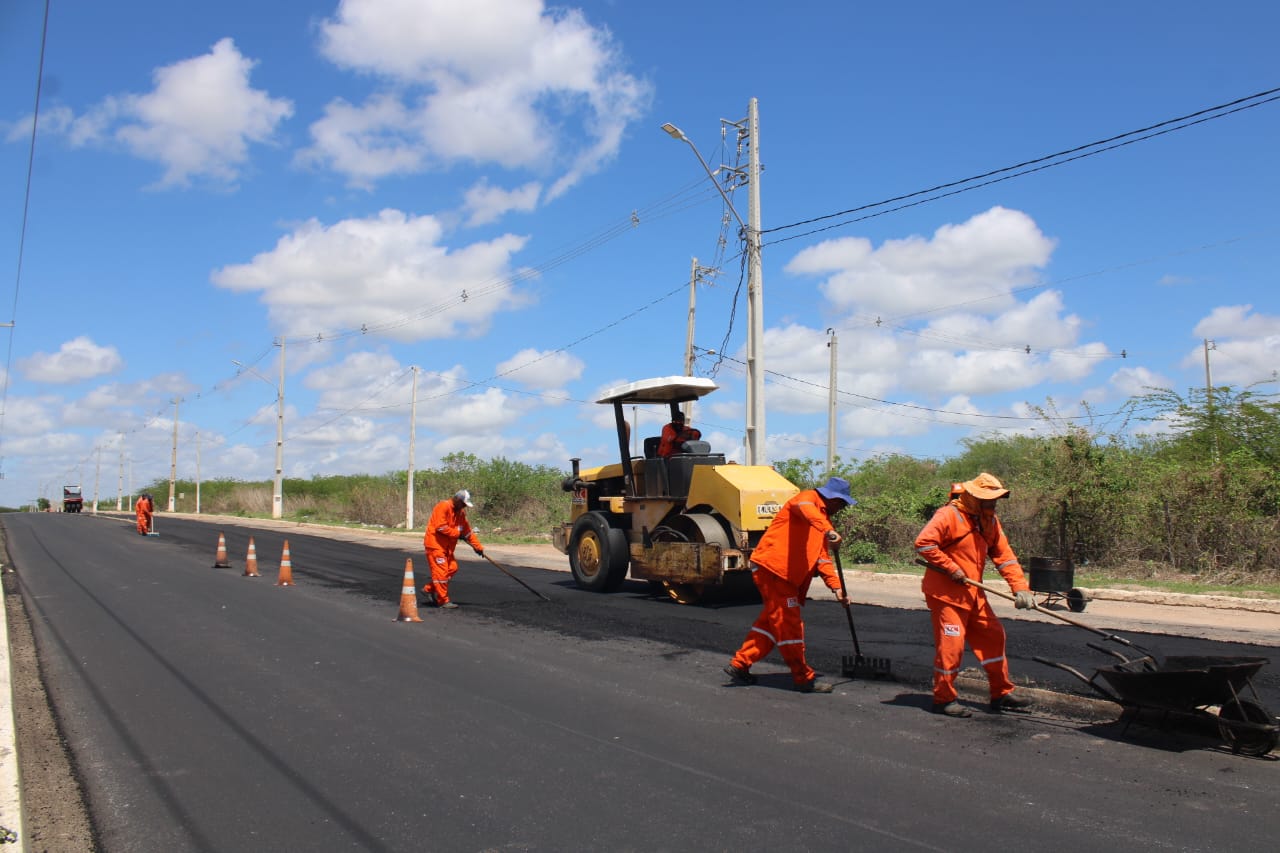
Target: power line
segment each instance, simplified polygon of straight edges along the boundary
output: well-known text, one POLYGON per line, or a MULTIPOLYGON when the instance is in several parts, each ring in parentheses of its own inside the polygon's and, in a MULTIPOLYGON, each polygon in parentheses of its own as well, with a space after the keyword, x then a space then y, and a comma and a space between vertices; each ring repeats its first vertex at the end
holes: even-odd
POLYGON ((779 232, 915 198, 948 189, 952 190, 907 204, 771 241, 768 245, 785 242, 873 218, 1050 168, 1180 130, 1279 100, 1280 87, 1262 92, 1114 136, 976 175, 872 203, 763 230, 762 234, 779 232))

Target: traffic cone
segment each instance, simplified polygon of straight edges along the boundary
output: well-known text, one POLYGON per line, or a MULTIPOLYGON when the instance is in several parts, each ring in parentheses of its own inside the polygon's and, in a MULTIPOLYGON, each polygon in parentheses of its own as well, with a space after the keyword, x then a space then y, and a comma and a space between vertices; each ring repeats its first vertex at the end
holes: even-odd
POLYGON ((229 569, 233 566, 227 560, 227 537, 220 533, 218 535, 218 556, 214 557, 214 569, 229 569))
POLYGON ((218 540, 214 568, 230 568, 228 558, 227 548, 224 534, 220 531, 218 540))
POLYGON ((403 582, 399 608, 399 615, 395 621, 402 622, 422 622, 418 612, 417 599, 412 562, 412 558, 406 558, 403 582))
POLYGON ((278 577, 276 586, 293 586, 292 568, 288 541, 286 539, 283 544, 283 548, 278 577))
POLYGON ((250 577, 260 577, 257 565, 256 548, 252 535, 249 539, 248 550, 246 558, 246 564, 243 576, 250 577))

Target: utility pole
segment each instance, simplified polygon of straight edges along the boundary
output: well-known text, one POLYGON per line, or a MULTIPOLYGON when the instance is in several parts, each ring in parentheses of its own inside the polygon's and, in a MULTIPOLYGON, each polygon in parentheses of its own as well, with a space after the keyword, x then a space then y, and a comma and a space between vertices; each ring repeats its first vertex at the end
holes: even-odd
POLYGON ((1213 463, 1217 464, 1219 456, 1218 436, 1214 409, 1213 388, 1211 379, 1209 351, 1215 347, 1217 342, 1207 339, 1203 339, 1204 351, 1206 396, 1206 411, 1212 442, 1213 463))
POLYGON ((195 488, 195 515, 201 514, 201 485, 200 466, 201 448, 200 444, 201 436, 197 430, 195 437, 196 449, 195 488))
MULTIPOLYGON (((765 464, 764 365, 762 347, 763 330, 760 185, 761 167, 759 152, 758 100, 753 98, 749 100, 748 117, 740 123, 721 119, 722 131, 725 125, 736 127, 739 143, 745 139, 749 148, 749 163, 745 179, 749 189, 749 204, 748 221, 744 223, 716 176, 720 169, 713 172, 695 146, 679 128, 669 122, 661 128, 672 137, 689 145, 740 227, 746 244, 748 265, 747 340, 747 362, 746 427, 744 439, 744 454, 748 465, 765 464)), ((737 174, 741 177, 741 170, 731 169, 737 174)))
POLYGON ((101 446, 95 448, 96 461, 93 505, 92 512, 96 515, 98 511, 99 496, 99 487, 101 463, 101 446))
POLYGON ((275 459, 275 472, 273 486, 273 498, 272 515, 273 519, 279 519, 283 517, 283 433, 285 394, 285 339, 283 335, 279 339, 280 353, 280 370, 278 396, 277 429, 277 435, 275 459))
POLYGON ((693 257, 691 261, 691 267, 689 293, 689 302, 687 322, 687 330, 684 367, 684 376, 692 376, 696 299, 696 286, 699 270, 697 258, 693 257))
POLYGON ((828 404, 828 433, 826 467, 826 476, 833 476, 833 469, 835 453, 837 418, 837 387, 838 377, 837 334, 833 328, 828 328, 829 340, 827 345, 830 351, 829 399, 828 404))
POLYGON ((123 451, 124 445, 124 435, 120 432, 119 463, 117 495, 116 511, 122 511, 124 475, 124 455, 123 451))
POLYGON ((174 414, 171 459, 171 469, 169 481, 168 512, 173 513, 175 508, 176 470, 178 430, 179 419, 178 415, 181 398, 174 398, 173 402, 175 410, 174 414))
POLYGON ((418 368, 413 366, 412 373, 411 411, 410 421, 409 454, 407 477, 406 521, 405 530, 412 530, 414 525, 414 490, 416 427, 416 400, 418 368))
POLYGON ((759 126, 757 98, 750 98, 746 130, 749 148, 748 182, 749 202, 747 237, 748 261, 747 417, 747 465, 767 465, 765 442, 764 369, 762 345, 763 331, 761 228, 759 126))

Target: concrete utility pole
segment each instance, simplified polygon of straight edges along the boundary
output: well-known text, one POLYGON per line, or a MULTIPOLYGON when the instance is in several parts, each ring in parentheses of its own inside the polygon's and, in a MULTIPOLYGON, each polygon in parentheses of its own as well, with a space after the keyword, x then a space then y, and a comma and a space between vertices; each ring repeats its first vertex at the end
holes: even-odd
POLYGON ((117 494, 116 511, 122 511, 124 480, 124 437, 122 432, 120 435, 119 460, 119 468, 117 494))
POLYGON ((283 434, 285 395, 285 339, 282 334, 279 340, 279 345, 281 350, 277 421, 277 435, 275 461, 275 472, 273 486, 273 500, 272 515, 273 519, 279 519, 283 517, 283 434))
POLYGON ((179 420, 178 415, 181 398, 175 398, 173 402, 175 409, 174 416, 171 461, 171 469, 169 481, 168 512, 175 512, 176 471, 178 428, 179 420))
POLYGON ((762 345, 763 331, 760 182, 761 166, 759 151, 758 101, 753 97, 749 102, 747 119, 743 122, 720 121, 736 128, 740 141, 746 139, 749 150, 749 161, 746 178, 749 194, 748 222, 744 223, 722 186, 696 147, 678 127, 670 123, 662 124, 662 129, 672 137, 689 145, 742 230, 748 257, 747 343, 746 347, 747 361, 746 425, 744 446, 746 461, 749 465, 766 464, 764 398, 763 382, 764 368, 762 345))
POLYGON ((833 327, 827 330, 829 335, 830 363, 828 417, 828 435, 826 465, 826 473, 828 477, 832 476, 835 454, 837 419, 837 390, 838 376, 837 335, 833 327))
POLYGON ((749 146, 748 184, 749 198, 749 223, 747 228, 748 270, 747 406, 747 465, 767 465, 765 445, 765 427, 762 287, 760 175, 758 100, 750 98, 746 130, 749 146))
POLYGON ((1213 462, 1217 464, 1219 457, 1218 437, 1215 420, 1213 390, 1211 378, 1209 353, 1211 349, 1216 348, 1216 342, 1208 339, 1203 339, 1205 368, 1206 400, 1206 409, 1213 448, 1213 462))
POLYGON ((201 448, 200 441, 201 437, 198 431, 195 436, 196 452, 195 485, 195 515, 201 514, 201 487, 200 464, 200 452, 201 448))
POLYGON ((687 330, 684 367, 684 376, 692 376, 696 299, 696 286, 699 270, 697 258, 693 256, 691 263, 689 294, 689 302, 687 322, 687 330))
POLYGON ((405 530, 412 530, 414 525, 414 487, 416 427, 416 399, 418 368, 414 365, 412 372, 411 412, 410 421, 409 452, 407 479, 406 521, 405 530))
POLYGON ((95 447, 96 459, 94 491, 93 505, 92 510, 95 515, 98 511, 99 496, 99 487, 101 463, 101 447, 95 447))

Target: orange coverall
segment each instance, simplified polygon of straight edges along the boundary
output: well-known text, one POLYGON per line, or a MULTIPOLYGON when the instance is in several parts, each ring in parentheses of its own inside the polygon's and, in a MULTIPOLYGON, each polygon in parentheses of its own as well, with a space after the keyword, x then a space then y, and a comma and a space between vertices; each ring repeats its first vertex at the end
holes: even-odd
POLYGON ((833 529, 822 498, 816 490, 805 490, 791 498, 780 510, 751 554, 752 577, 762 597, 762 610, 732 660, 732 666, 747 669, 763 658, 776 646, 790 669, 795 684, 800 685, 813 680, 816 674, 806 661, 803 623, 800 609, 804 604, 811 581, 815 575, 821 575, 827 587, 838 594, 840 590, 839 578, 827 554, 826 534, 833 529))
POLYGON ((445 499, 436 504, 429 519, 424 536, 424 546, 431 573, 431 582, 424 586, 423 593, 429 597, 433 597, 438 607, 449 602, 449 581, 459 569, 453 553, 459 540, 465 540, 473 549, 482 550, 481 544, 468 523, 465 507, 455 509, 453 499, 445 499))
POLYGON ((963 507, 961 499, 956 499, 937 510, 915 541, 916 550, 927 562, 944 570, 926 570, 921 587, 931 613, 935 647, 933 702, 944 705, 958 698, 954 682, 961 667, 966 639, 987 675, 991 699, 995 700, 1013 691, 1015 686, 1010 679, 1005 651, 1006 633, 982 590, 953 580, 947 575, 958 569, 969 579, 981 582, 986 561, 989 556, 1014 593, 1031 589, 994 511, 974 515, 963 507))
POLYGON ((682 425, 677 429, 675 423, 669 423, 662 428, 657 454, 661 458, 667 458, 679 452, 681 447, 685 441, 692 441, 701 439, 701 433, 698 429, 682 425))
POLYGON ((140 496, 136 502, 135 506, 135 510, 137 526, 137 532, 142 535, 146 535, 150 530, 151 519, 154 509, 152 501, 145 496, 140 496))

